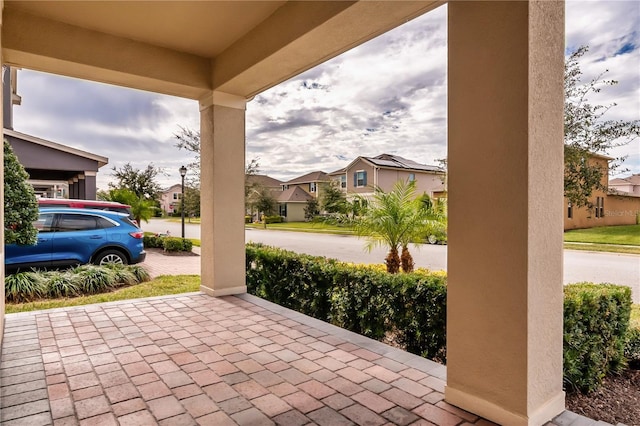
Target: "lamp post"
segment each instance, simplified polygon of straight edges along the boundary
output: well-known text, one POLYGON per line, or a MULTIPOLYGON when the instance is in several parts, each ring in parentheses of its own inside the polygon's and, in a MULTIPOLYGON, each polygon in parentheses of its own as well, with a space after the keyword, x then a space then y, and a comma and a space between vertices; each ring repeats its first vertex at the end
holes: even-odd
POLYGON ((181 235, 184 240, 185 237, 185 222, 184 199, 184 182, 187 169, 185 166, 181 166, 179 170, 179 171, 181 178, 181 235))

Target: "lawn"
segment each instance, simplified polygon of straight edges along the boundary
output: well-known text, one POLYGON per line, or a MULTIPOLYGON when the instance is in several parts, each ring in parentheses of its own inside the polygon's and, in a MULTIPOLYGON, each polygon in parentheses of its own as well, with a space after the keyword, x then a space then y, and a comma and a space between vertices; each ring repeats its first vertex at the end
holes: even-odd
MULTIPOLYGON (((280 230, 287 230, 301 232, 320 233, 343 234, 352 235, 354 233, 350 226, 340 226, 329 224, 322 222, 288 222, 286 223, 277 223, 267 224, 267 229, 280 230)), ((263 229, 265 224, 257 223, 250 224, 244 226, 259 229, 263 229)))
POLYGON ((137 285, 123 288, 110 292, 93 295, 70 298, 52 299, 18 304, 6 303, 5 310, 6 314, 14 313, 91 304, 124 300, 167 295, 199 291, 200 283, 200 276, 194 275, 180 275, 176 276, 162 276, 147 282, 142 283, 137 285))
POLYGON ((598 227, 586 229, 571 230, 564 233, 564 242, 570 242, 585 243, 604 244, 627 245, 640 246, 640 225, 623 225, 621 226, 614 226, 598 227))

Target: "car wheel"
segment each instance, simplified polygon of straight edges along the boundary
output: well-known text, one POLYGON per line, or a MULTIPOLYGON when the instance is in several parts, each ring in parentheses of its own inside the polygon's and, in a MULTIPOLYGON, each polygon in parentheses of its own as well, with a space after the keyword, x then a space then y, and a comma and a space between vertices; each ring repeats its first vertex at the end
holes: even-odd
POLYGON ((95 257, 94 263, 98 265, 113 264, 121 264, 125 265, 129 263, 128 262, 126 256, 121 252, 117 250, 106 250, 95 257))
POLYGON ((427 239, 430 245, 431 244, 436 244, 437 242, 437 237, 434 235, 429 235, 427 239))

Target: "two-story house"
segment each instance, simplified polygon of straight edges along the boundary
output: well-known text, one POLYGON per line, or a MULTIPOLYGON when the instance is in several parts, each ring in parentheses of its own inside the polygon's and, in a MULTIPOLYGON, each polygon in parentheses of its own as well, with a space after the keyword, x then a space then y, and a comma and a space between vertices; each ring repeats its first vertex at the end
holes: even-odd
POLYGON ((330 180, 329 176, 323 171, 314 171, 287 181, 282 184, 282 191, 278 196, 279 213, 287 222, 300 221, 305 221, 305 216, 304 209, 308 201, 315 198, 320 203, 323 185, 328 183, 330 180))
POLYGON ((601 155, 592 154, 588 161, 593 165, 597 165, 603 170, 602 185, 609 190, 594 190, 590 198, 591 207, 574 207, 569 200, 565 198, 564 230, 616 225, 630 225, 635 224, 640 213, 640 175, 636 174, 624 179, 614 179, 608 182, 609 162, 613 158, 601 155))
POLYGON ((176 211, 180 211, 180 204, 181 200, 182 190, 181 184, 175 184, 160 192, 160 206, 164 214, 172 215, 176 211))
POLYGON ((382 154, 375 157, 358 157, 349 164, 345 168, 329 173, 329 177, 340 182, 340 187, 346 192, 347 196, 356 194, 362 196, 372 195, 377 187, 386 192, 391 191, 398 180, 416 181, 416 194, 424 193, 437 198, 446 196, 445 179, 445 172, 441 167, 422 164, 396 155, 382 154))

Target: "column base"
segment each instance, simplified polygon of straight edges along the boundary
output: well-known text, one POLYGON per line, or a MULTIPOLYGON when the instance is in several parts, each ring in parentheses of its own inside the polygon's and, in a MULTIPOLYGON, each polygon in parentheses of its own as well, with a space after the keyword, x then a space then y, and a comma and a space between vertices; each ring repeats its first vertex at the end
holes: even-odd
POLYGON ((219 297, 233 295, 242 294, 247 293, 247 289, 246 285, 227 288, 219 289, 212 289, 202 285, 200 287, 200 291, 214 297, 219 297))
POLYGON ((542 425, 550 421, 565 410, 565 393, 562 391, 543 404, 527 417, 520 414, 511 412, 493 403, 478 397, 447 386, 445 389, 445 401, 460 408, 471 412, 498 424, 517 426, 537 426, 542 425))

